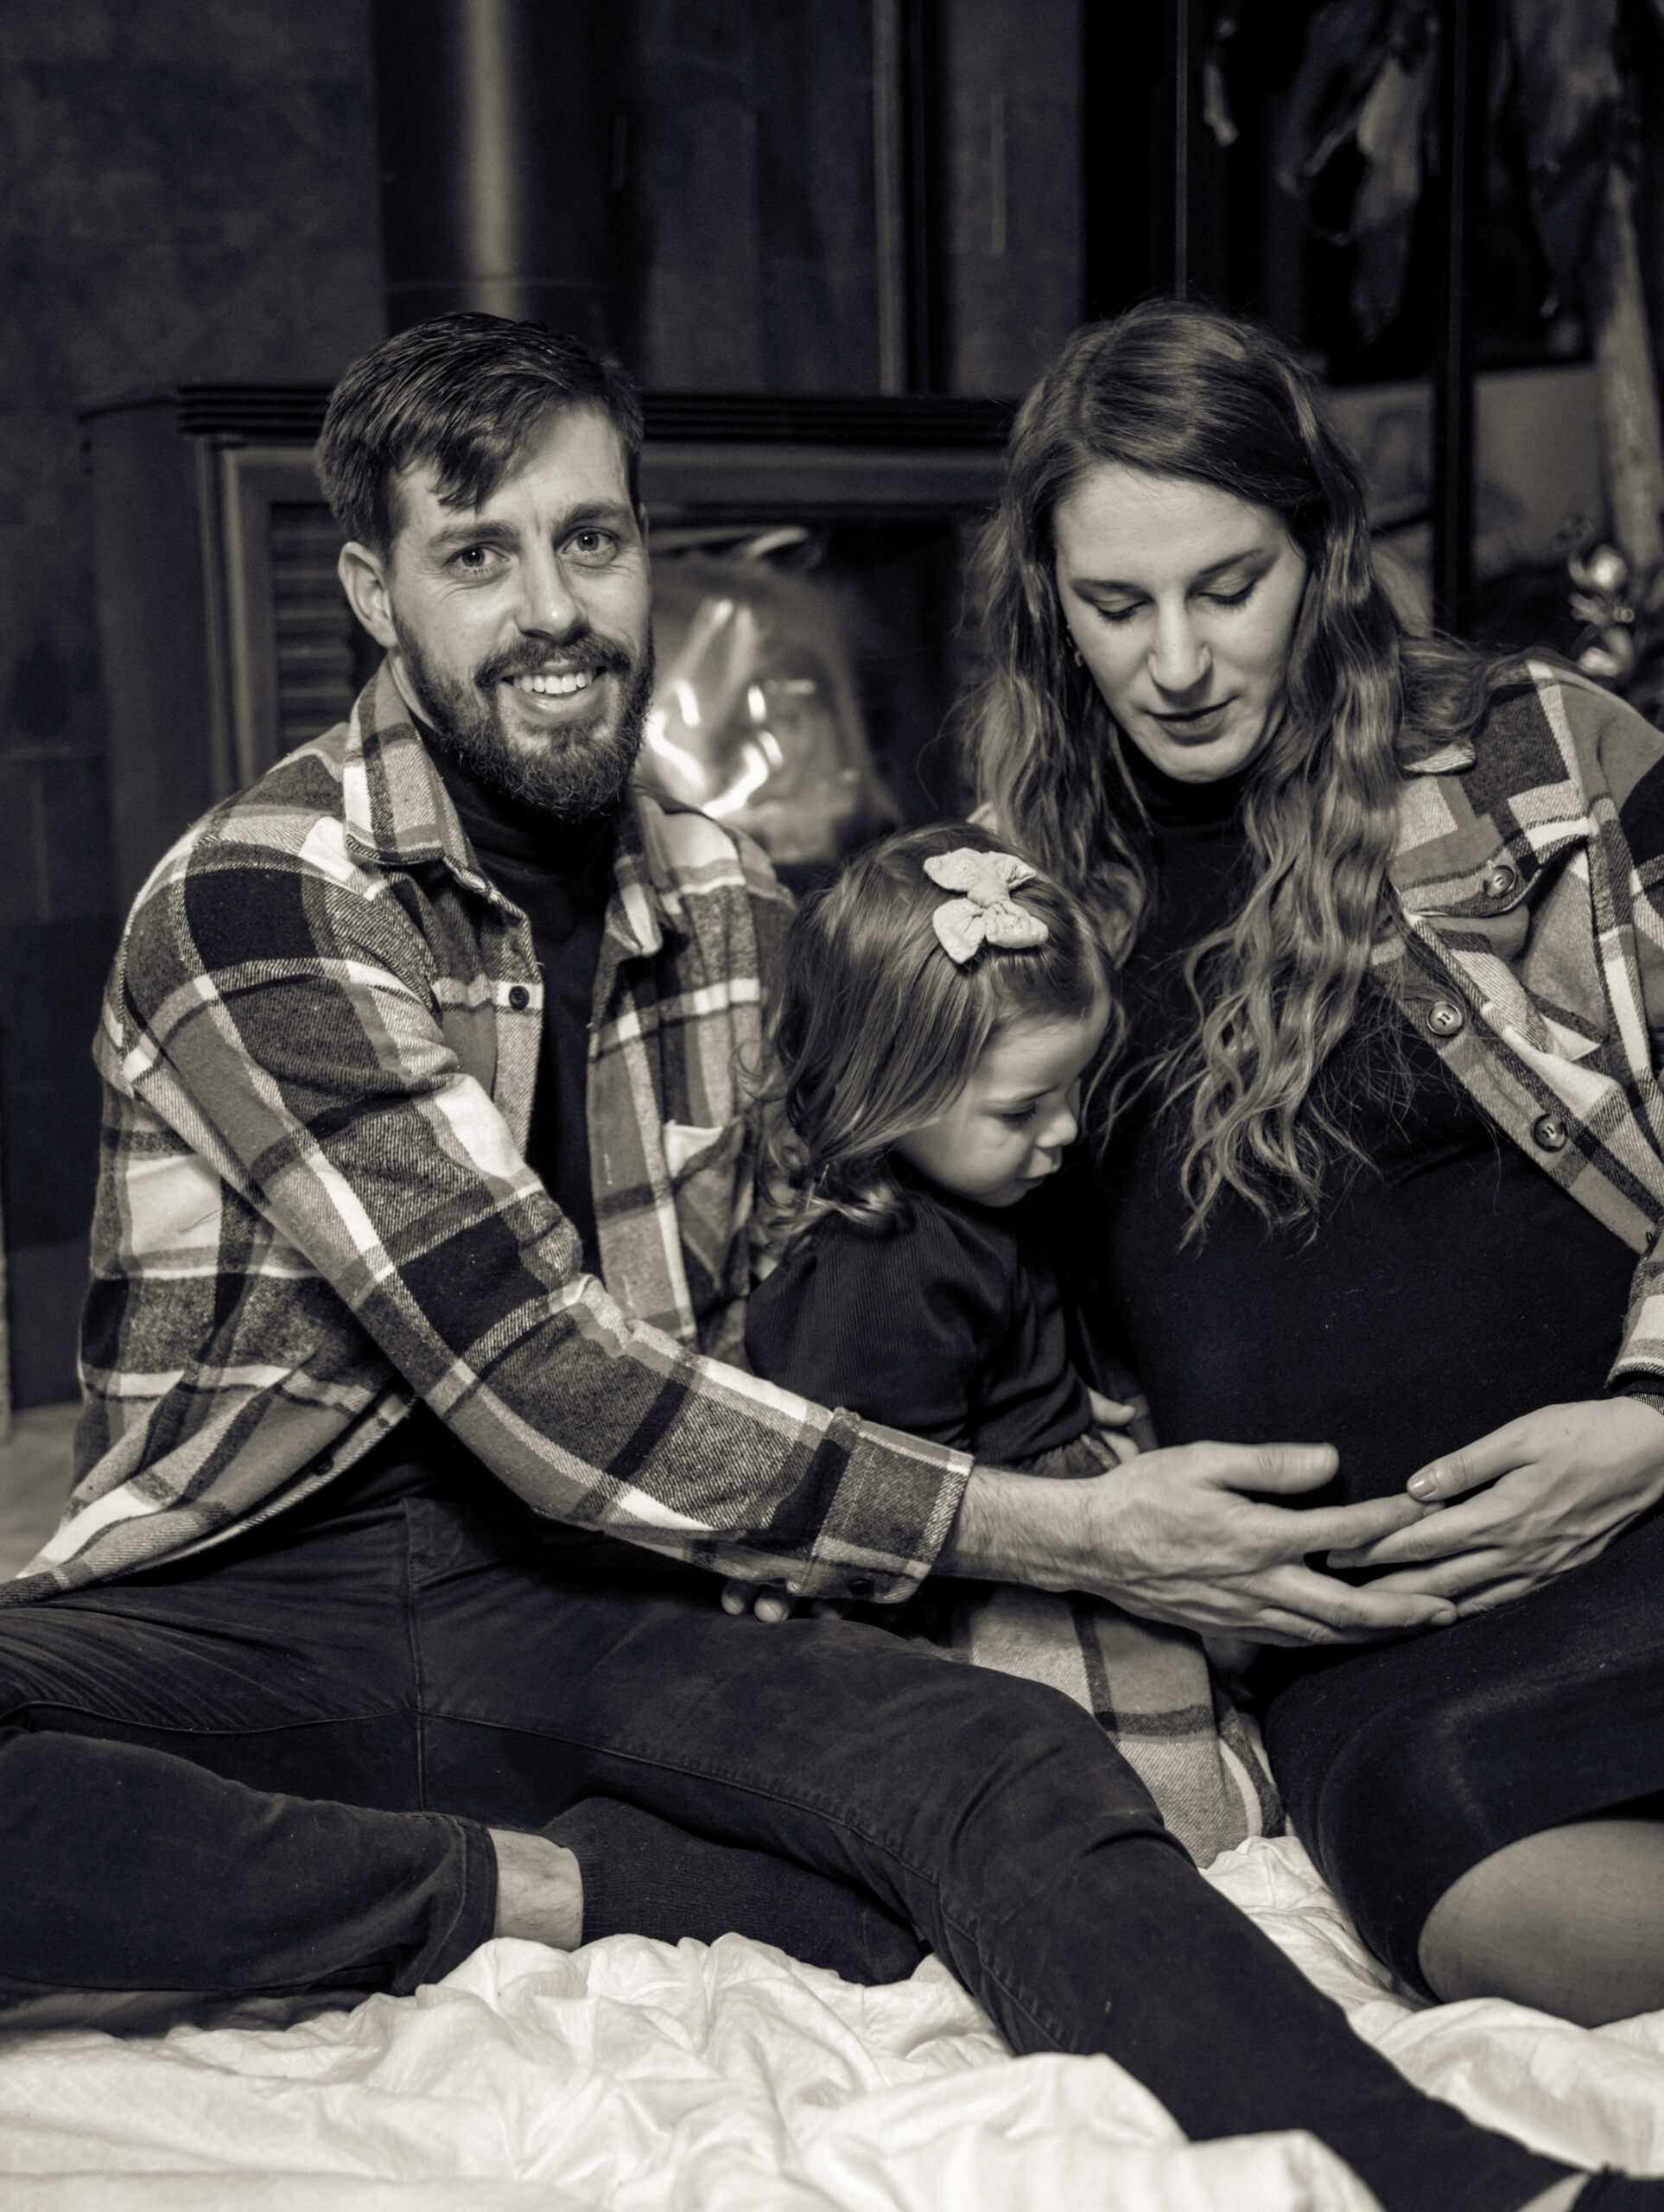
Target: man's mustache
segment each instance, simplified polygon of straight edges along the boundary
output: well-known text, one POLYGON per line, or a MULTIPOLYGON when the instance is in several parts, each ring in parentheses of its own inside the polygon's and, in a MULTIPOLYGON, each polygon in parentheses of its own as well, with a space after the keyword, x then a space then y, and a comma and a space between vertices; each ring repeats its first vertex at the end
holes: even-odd
POLYGON ((553 661, 561 673, 583 672, 592 675, 607 672, 626 677, 636 664, 626 648, 610 640, 591 637, 568 647, 538 646, 530 639, 521 646, 507 649, 481 664, 473 674, 475 685, 483 690, 518 677, 542 674, 553 661))

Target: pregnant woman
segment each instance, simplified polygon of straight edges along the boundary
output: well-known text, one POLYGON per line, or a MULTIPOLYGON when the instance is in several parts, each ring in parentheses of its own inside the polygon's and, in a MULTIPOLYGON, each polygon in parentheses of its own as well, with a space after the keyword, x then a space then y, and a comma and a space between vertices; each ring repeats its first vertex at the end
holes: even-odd
MULTIPOLYGON (((1078 1183, 1058 1217, 1084 1255, 1082 1294, 1093 1326, 1139 1373, 1161 1443, 1294 1438, 1334 1446, 1337 1473, 1310 1504, 1410 1492, 1440 1510, 1331 1568, 1450 1598, 1456 1624, 1388 1643, 1264 1650, 1256 1666, 1273 1764, 1296 1827, 1375 1950, 1408 1984, 1445 1999, 1499 1993, 1591 2024, 1664 2005, 1664 1297, 1657 1236, 1664 1216, 1664 737, 1581 677, 1547 662, 1496 662, 1408 631, 1374 574, 1359 470, 1325 425, 1312 382, 1278 340, 1210 310, 1157 302, 1077 334, 1024 404, 983 564, 989 676, 967 709, 967 751, 992 825, 1091 904, 1118 962, 1132 1035, 1083 1238, 1078 1183)), ((1127 1593, 1132 1608, 1208 1627, 1172 1591, 1127 1593)))

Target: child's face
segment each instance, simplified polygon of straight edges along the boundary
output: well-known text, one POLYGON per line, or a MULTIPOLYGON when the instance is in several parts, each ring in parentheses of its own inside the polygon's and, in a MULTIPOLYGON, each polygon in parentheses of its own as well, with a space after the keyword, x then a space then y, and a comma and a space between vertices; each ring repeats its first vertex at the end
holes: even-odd
POLYGON ((1063 1151, 1078 1134, 1079 1081, 1102 1039, 1108 1013, 1100 1007, 1084 1018, 1036 1017, 1018 1021, 1001 1030, 983 1053, 962 1092, 942 1116, 897 1143, 894 1149, 926 1179, 946 1191, 990 1206, 1014 1205, 1057 1168, 1063 1151))

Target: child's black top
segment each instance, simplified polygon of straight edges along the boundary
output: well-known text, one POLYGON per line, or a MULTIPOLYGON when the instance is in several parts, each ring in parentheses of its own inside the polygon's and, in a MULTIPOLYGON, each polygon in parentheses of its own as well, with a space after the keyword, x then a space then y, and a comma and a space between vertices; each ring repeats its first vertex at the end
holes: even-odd
POLYGON ((1087 1390, 1070 1359, 1061 1297, 1030 1200, 1005 1209, 983 1206, 908 1178, 905 1214, 872 1230, 829 1215, 802 1236, 748 1301, 746 1349, 754 1372, 814 1401, 973 1453, 984 1463, 1002 1465, 1071 1442, 1091 1426, 1087 1390))

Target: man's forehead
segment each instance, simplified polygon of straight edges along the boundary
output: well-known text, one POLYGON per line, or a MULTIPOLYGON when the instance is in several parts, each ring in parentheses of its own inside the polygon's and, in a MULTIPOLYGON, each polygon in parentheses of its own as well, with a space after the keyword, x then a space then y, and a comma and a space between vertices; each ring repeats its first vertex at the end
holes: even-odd
POLYGON ((524 507, 529 494, 540 506, 582 505, 609 499, 629 505, 628 474, 622 439, 605 410, 586 401, 553 403, 533 420, 488 492, 475 501, 444 490, 437 460, 423 454, 395 473, 389 482, 394 537, 410 528, 422 537, 470 521, 485 521, 524 507))

